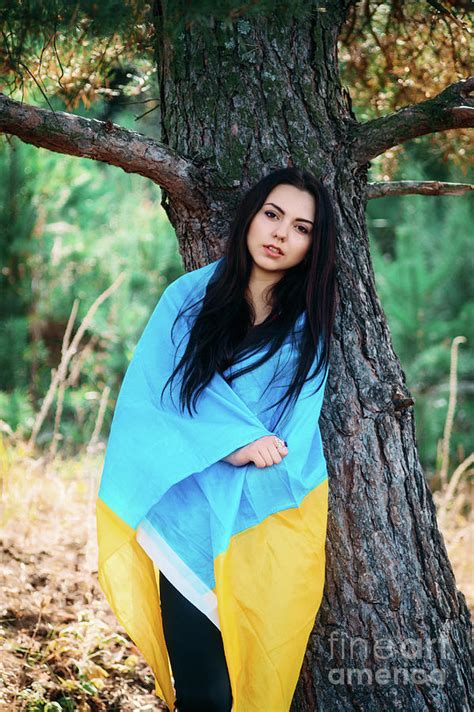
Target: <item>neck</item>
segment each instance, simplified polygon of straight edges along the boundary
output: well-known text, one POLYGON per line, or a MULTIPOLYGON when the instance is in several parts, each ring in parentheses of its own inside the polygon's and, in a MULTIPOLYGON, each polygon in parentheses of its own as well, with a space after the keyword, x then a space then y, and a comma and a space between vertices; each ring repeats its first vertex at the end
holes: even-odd
POLYGON ((264 301, 265 292, 274 284, 280 280, 283 277, 284 271, 267 271, 254 264, 249 278, 248 289, 254 298, 264 301))
POLYGON ((253 307, 255 317, 254 326, 264 321, 271 311, 272 307, 269 301, 269 289, 274 284, 282 277, 283 272, 269 272, 259 269, 254 266, 248 282, 246 293, 246 297, 253 307))

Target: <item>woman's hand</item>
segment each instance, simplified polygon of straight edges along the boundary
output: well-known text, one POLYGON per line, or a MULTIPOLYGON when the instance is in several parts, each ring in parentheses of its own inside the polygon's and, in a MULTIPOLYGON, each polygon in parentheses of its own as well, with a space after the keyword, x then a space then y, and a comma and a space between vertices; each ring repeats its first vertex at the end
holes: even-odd
POLYGON ((272 435, 268 436, 264 436, 236 450, 222 459, 227 462, 235 466, 242 466, 252 462, 259 468, 264 468, 280 462, 288 453, 288 448, 278 436, 272 435))

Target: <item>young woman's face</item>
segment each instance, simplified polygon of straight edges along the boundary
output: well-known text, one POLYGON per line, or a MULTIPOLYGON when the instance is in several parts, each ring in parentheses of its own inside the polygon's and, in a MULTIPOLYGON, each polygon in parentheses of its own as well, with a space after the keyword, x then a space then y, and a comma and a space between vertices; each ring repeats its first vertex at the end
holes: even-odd
POLYGON ((262 276, 262 272, 269 273, 278 273, 286 270, 300 263, 310 249, 315 219, 315 200, 312 194, 288 184, 278 184, 268 195, 260 210, 256 213, 249 226, 247 234, 247 246, 254 263, 254 269, 262 276), (265 245, 275 245, 282 251, 275 256, 267 251, 265 245))

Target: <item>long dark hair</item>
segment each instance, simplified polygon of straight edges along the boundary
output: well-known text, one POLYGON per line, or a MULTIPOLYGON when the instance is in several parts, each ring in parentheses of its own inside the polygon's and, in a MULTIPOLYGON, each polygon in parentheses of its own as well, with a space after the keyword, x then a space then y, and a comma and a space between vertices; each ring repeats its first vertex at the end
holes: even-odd
MULTIPOLYGON (((288 337, 299 351, 298 364, 289 388, 276 405, 286 399, 285 408, 297 399, 312 363, 320 352, 312 379, 329 365, 330 343, 336 308, 335 269, 335 233, 333 209, 327 189, 312 173, 296 167, 276 169, 266 175, 245 193, 236 211, 223 257, 207 286, 205 295, 185 309, 181 308, 172 328, 184 312, 203 301, 191 329, 185 352, 164 387, 171 381, 180 369, 184 369, 180 393, 181 408, 187 407, 191 416, 199 396, 217 371, 220 375, 232 364, 252 353, 263 350, 262 357, 227 378, 228 382, 256 368, 273 356, 288 337), (252 219, 262 206, 271 190, 282 182, 313 194, 316 206, 312 243, 303 261, 286 271, 282 278, 270 288, 272 312, 262 325, 258 325, 258 334, 250 349, 245 348, 245 336, 252 324, 254 312, 245 295, 252 267, 252 258, 247 247, 247 232, 252 219), (296 322, 305 311, 306 316, 300 338, 296 339, 296 322)), ((320 380, 316 393, 322 385, 320 380)))

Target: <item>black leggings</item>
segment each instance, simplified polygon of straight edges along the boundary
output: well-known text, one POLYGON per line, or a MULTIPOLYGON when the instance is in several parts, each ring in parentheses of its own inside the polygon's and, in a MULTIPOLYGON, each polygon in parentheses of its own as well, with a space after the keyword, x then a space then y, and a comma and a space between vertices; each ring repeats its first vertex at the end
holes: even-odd
POLYGON ((176 695, 175 712, 230 712, 232 705, 231 687, 220 630, 212 621, 181 594, 160 571, 159 575, 161 607, 164 634, 174 679, 176 695))

